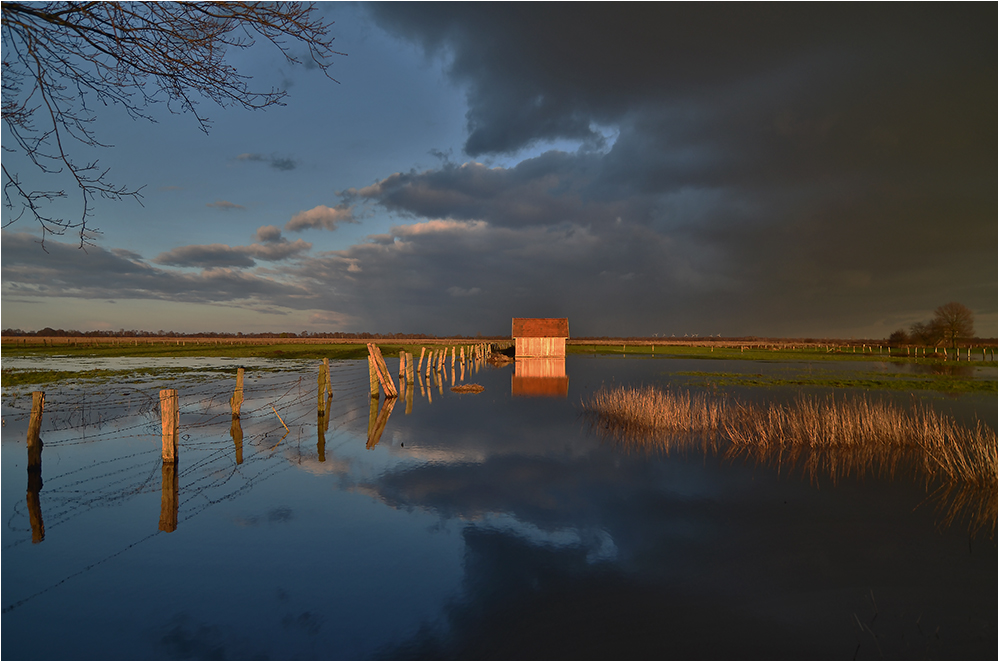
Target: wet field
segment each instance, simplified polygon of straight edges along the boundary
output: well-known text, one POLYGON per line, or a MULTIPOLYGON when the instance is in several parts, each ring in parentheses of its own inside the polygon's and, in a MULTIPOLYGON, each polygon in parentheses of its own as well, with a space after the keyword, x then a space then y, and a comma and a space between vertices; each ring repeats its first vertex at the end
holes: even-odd
MULTIPOLYGON (((821 659, 872 658, 995 659, 997 655, 997 543, 993 527, 971 533, 968 518, 947 519, 926 481, 903 470, 891 478, 863 473, 816 481, 798 469, 727 456, 722 447, 691 446, 672 453, 649 453, 614 442, 582 416, 581 402, 605 384, 680 386, 761 402, 793 398, 803 387, 760 388, 714 380, 709 374, 788 375, 844 371, 843 365, 570 355, 562 377, 548 369, 516 375, 517 366, 471 368, 453 381, 481 384, 482 393, 454 394, 450 371, 392 401, 369 399, 366 361, 331 362, 333 394, 326 417, 317 416, 317 361, 175 359, 177 372, 106 381, 70 381, 46 386, 41 473, 37 481, 28 473, 25 443, 31 400, 29 388, 5 389, 2 414, 3 659, 360 659, 383 658, 821 659), (180 399, 180 440, 175 471, 162 465, 158 391, 175 387, 180 399), (247 366, 242 417, 234 427, 229 406, 237 364, 247 366)), ((872 395, 906 405, 919 401, 968 424, 978 420, 996 430, 996 395, 885 391, 872 395)), ((135 369, 165 360, 83 360, 86 368, 135 369)), ((852 371, 900 371, 894 364, 852 362, 852 371)), ((973 378, 996 380, 996 368, 973 370, 973 378)))

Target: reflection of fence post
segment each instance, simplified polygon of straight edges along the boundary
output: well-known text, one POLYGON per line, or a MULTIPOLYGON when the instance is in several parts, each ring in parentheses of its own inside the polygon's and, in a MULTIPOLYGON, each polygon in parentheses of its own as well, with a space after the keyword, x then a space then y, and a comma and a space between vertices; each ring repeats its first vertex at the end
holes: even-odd
POLYGON ((234 417, 232 420, 230 433, 234 443, 236 464, 242 464, 243 460, 243 434, 240 419, 234 417))
POLYGON ((161 501, 161 511, 158 530, 170 533, 176 530, 178 521, 178 502, 179 482, 177 474, 177 462, 163 462, 161 472, 162 478, 161 501))
POLYGON ((160 402, 162 433, 162 460, 166 463, 176 462, 177 456, 177 443, 179 424, 179 408, 177 392, 175 389, 162 389, 160 393, 160 402))
POLYGON ((232 416, 233 419, 239 419, 240 415, 240 411, 243 400, 244 372, 244 367, 239 367, 237 371, 237 377, 236 386, 233 395, 230 400, 232 416))
POLYGON ((28 466, 29 470, 37 467, 40 471, 41 463, 41 458, 42 442, 40 438, 40 432, 45 400, 44 392, 40 391, 32 392, 32 408, 30 416, 27 436, 28 466))

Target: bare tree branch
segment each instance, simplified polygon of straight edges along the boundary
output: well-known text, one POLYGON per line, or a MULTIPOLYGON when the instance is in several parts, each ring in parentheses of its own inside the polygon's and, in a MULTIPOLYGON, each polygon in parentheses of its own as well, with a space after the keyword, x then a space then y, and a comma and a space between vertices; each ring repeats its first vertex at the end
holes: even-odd
POLYGON ((2 8, 3 80, 2 119, 14 146, 4 145, 5 152, 22 154, 43 174, 68 174, 80 193, 81 213, 71 220, 45 214, 44 204, 68 196, 64 190, 32 190, 4 166, 4 204, 14 215, 4 228, 27 214, 39 223, 44 234, 79 233, 81 248, 93 237, 88 222, 96 197, 115 200, 131 198, 141 202, 141 189, 117 185, 107 180, 108 170, 99 168, 97 161, 78 163, 69 156, 73 142, 89 147, 111 147, 101 142, 93 130, 93 103, 122 106, 131 118, 156 122, 149 107, 162 102, 171 113, 192 113, 202 131, 208 131, 211 121, 196 108, 202 98, 221 106, 260 109, 283 104, 284 90, 254 91, 247 77, 225 61, 229 49, 248 49, 261 38, 276 47, 289 62, 300 63, 287 44, 307 47, 309 59, 328 76, 333 56, 343 54, 333 50, 329 27, 310 3, 232 2, 55 2, 39 3, 3 2, 2 8))

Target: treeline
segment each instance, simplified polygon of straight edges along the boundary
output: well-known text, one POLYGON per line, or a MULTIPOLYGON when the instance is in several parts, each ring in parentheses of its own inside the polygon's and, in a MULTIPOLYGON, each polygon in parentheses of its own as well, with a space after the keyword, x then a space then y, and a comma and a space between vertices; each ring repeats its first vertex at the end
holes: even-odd
POLYGON ((54 329, 47 327, 37 331, 26 331, 19 329, 5 329, 0 332, 4 337, 91 338, 167 338, 190 339, 246 339, 279 338, 313 338, 377 340, 449 338, 460 339, 486 338, 480 334, 473 336, 454 335, 450 336, 431 335, 419 333, 381 333, 359 332, 264 332, 258 333, 202 332, 188 333, 160 330, 156 331, 134 330, 105 330, 87 331, 54 329))

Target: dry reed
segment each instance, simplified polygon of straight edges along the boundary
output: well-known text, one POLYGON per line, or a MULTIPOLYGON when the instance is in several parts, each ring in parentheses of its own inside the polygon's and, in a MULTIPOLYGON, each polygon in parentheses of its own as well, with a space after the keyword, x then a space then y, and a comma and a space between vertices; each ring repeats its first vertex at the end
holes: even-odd
POLYGON ((979 423, 970 429, 920 403, 909 409, 866 397, 823 398, 801 395, 789 404, 754 405, 702 393, 646 387, 632 388, 602 388, 583 404, 584 412, 601 433, 626 449, 668 452, 690 447, 693 440, 700 439, 706 451, 725 439, 729 441, 728 457, 743 456, 780 467, 801 467, 814 481, 823 475, 835 481, 844 476, 872 473, 891 477, 902 466, 912 467, 918 476, 941 485, 931 494, 941 502, 946 521, 954 520, 961 511, 972 513, 974 529, 990 525, 995 534, 997 514, 997 432, 979 423))

